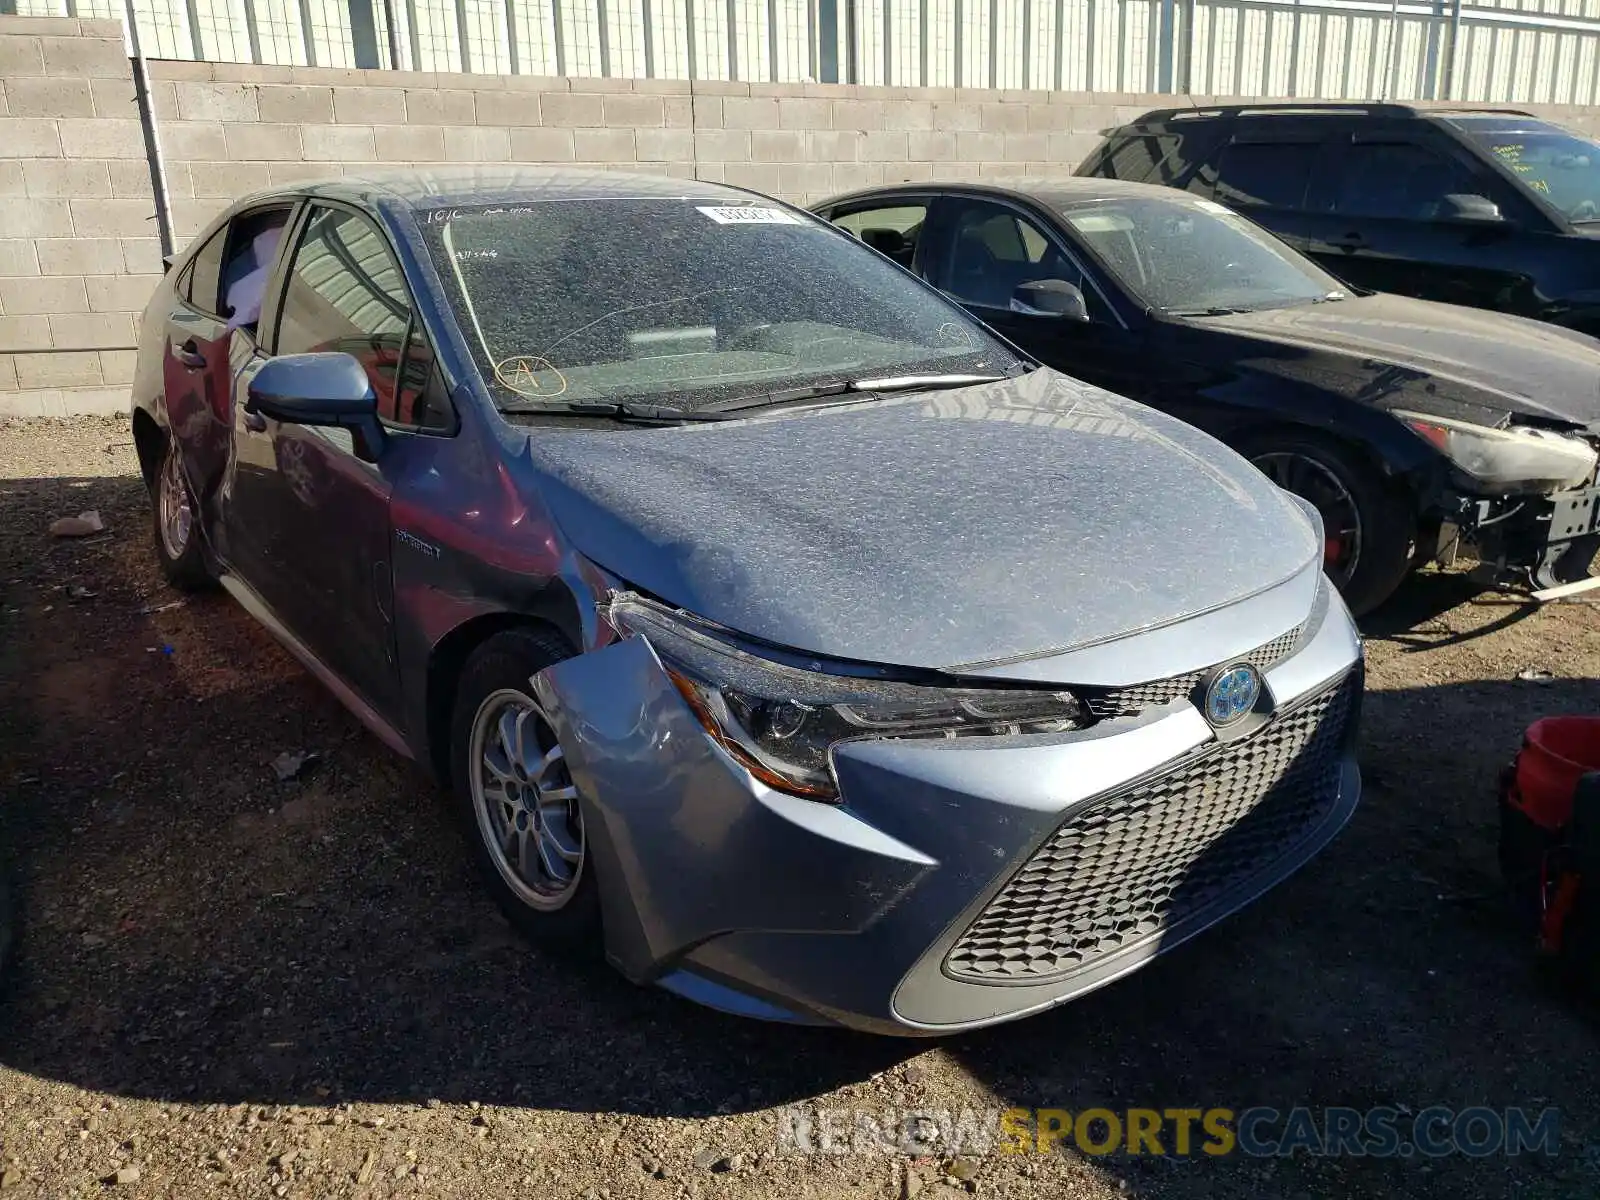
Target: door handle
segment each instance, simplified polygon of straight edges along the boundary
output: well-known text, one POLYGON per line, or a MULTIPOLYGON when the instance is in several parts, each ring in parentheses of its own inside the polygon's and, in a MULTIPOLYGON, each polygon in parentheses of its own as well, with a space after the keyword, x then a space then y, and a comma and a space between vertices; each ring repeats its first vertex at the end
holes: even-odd
POLYGON ((1358 233, 1350 233, 1340 237, 1326 239, 1326 244, 1334 248, 1350 251, 1365 248, 1367 244, 1362 236, 1358 233))
POLYGON ((245 428, 253 432, 265 432, 267 428, 266 418, 258 412, 247 407, 242 414, 242 421, 245 428))
POLYGON ((173 356, 179 360, 187 369, 204 369, 207 365, 207 360, 199 351, 195 342, 191 339, 173 351, 173 356))

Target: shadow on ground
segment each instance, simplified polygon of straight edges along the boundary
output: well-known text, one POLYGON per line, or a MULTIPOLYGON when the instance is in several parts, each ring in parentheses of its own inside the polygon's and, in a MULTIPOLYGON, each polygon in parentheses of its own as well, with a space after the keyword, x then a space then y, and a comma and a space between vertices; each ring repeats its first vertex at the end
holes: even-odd
MULTIPOLYGON (((236 608, 219 596, 151 612, 174 598, 153 572, 137 481, 95 480, 69 494, 106 514, 113 534, 97 543, 53 544, 32 532, 71 481, 0 485, 0 565, 9 581, 0 627, 0 815, 25 911, 22 951, 0 1008, 0 1060, 17 1069, 112 1093, 223 1103, 462 1100, 695 1117, 805 1100, 867 1078, 929 1048, 927 1044, 746 1024, 628 985, 601 966, 552 961, 511 937, 479 890, 446 806, 424 776, 380 747, 236 608), (279 783, 268 764, 285 749, 323 756, 305 779, 279 783)), ((1237 917, 1136 976, 1041 1018, 950 1040, 941 1047, 1004 1102, 1069 1108, 1476 1104, 1562 1107, 1575 1159, 1496 1161, 1492 1178, 1473 1160, 1413 1163, 1107 1161, 1107 1169, 1165 1194, 1372 1194, 1380 1191, 1494 1194, 1509 1181, 1561 1195, 1599 1143, 1593 1105, 1600 1082, 1593 1027, 1538 984, 1520 936, 1503 913, 1494 870, 1493 782, 1526 723, 1551 710, 1600 711, 1600 682, 1567 680, 1544 686, 1491 682, 1371 693, 1363 749, 1374 783, 1347 832, 1301 875, 1237 917)))

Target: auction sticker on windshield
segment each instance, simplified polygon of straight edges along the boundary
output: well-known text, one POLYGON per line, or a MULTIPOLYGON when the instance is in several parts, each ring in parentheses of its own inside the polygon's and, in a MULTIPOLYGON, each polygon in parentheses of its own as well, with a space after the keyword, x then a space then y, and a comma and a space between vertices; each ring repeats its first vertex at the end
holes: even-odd
POLYGON ((698 211, 719 224, 774 224, 795 225, 804 224, 800 219, 784 211, 770 207, 737 205, 733 206, 696 206, 698 211))

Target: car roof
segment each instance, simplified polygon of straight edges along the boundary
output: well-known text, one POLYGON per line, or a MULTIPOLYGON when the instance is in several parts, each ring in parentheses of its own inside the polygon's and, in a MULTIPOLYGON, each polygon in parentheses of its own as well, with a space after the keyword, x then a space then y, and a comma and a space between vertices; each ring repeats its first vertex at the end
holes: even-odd
POLYGON ((840 195, 819 203, 815 207, 828 208, 874 198, 913 197, 935 192, 1030 200, 1054 208, 1066 207, 1079 203, 1125 196, 1140 196, 1183 203, 1197 199, 1188 193, 1157 185, 1105 178, 1072 176, 1064 178, 999 180, 983 184, 954 181, 933 181, 880 186, 840 195))
POLYGON ((340 178, 299 182, 255 193, 244 203, 255 203, 277 197, 312 196, 358 203, 384 202, 419 211, 466 205, 639 198, 656 199, 748 200, 756 194, 728 185, 668 176, 553 166, 463 166, 353 172, 340 178))

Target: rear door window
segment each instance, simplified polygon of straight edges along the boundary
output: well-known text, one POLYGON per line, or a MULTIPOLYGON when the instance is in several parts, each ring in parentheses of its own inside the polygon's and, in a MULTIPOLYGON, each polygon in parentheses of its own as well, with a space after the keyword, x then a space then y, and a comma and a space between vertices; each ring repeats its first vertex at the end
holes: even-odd
POLYGON ((219 284, 228 229, 226 225, 212 236, 195 254, 179 281, 178 290, 181 296, 196 309, 209 315, 220 315, 219 300, 219 284))
POLYGON ((834 224, 908 269, 913 267, 918 242, 925 223, 928 209, 927 202, 902 203, 890 206, 853 210, 834 219, 834 224))
POLYGON ((1304 208, 1308 186, 1319 149, 1317 144, 1309 142, 1234 142, 1223 147, 1215 163, 1215 198, 1222 203, 1239 208, 1262 207, 1296 210, 1304 208))
POLYGON ((1436 218, 1447 195, 1480 193, 1485 189, 1468 168, 1424 146, 1406 142, 1357 142, 1348 147, 1334 187, 1333 210, 1341 215, 1411 220, 1430 220, 1436 218))

